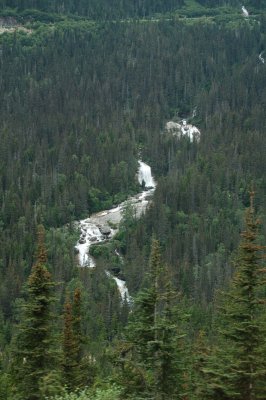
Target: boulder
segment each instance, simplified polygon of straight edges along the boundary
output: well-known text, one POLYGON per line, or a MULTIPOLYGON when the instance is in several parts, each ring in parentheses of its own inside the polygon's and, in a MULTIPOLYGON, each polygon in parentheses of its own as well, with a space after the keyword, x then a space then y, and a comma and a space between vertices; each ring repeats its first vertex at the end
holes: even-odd
POLYGON ((166 130, 169 131, 177 131, 181 129, 181 125, 180 124, 173 121, 170 121, 166 123, 166 130))
POLYGON ((109 236, 111 234, 111 230, 109 226, 100 226, 99 229, 101 233, 105 236, 109 236))

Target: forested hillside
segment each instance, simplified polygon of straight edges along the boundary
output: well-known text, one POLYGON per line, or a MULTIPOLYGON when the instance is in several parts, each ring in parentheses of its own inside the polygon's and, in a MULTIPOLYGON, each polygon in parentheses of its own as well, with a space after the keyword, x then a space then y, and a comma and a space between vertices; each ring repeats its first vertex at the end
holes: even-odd
POLYGON ((1 1, 0 6, 0 399, 14 400, 67 399, 77 388, 83 391, 70 399, 173 399, 206 400, 265 399, 265 297, 263 256, 266 240, 266 179, 265 175, 266 141, 266 66, 264 60, 266 45, 266 3, 253 0, 244 3, 251 15, 244 17, 238 1, 60 1, 1 1), (136 175, 140 157, 151 165, 158 186, 146 213, 139 220, 130 205, 125 209, 119 231, 113 240, 91 249, 97 265, 95 269, 79 267, 75 246, 79 236, 76 221, 98 211, 110 209, 141 190, 136 175), (179 122, 184 119, 200 130, 199 141, 173 134, 166 126, 168 121, 179 122), (125 279, 133 300, 121 300, 115 282, 106 275, 106 269, 125 279))
POLYGON ((46 0, 34 0, 30 1, 12 0, 1 0, 0 4, 3 9, 10 8, 15 8, 19 11, 33 8, 41 11, 54 12, 62 14, 67 13, 80 15, 98 19, 112 18, 117 19, 123 17, 138 17, 147 16, 159 12, 161 13, 173 11, 184 4, 184 0, 141 0, 143 1, 135 0, 110 0, 75 0, 77 1, 69 0, 56 1, 46 0))

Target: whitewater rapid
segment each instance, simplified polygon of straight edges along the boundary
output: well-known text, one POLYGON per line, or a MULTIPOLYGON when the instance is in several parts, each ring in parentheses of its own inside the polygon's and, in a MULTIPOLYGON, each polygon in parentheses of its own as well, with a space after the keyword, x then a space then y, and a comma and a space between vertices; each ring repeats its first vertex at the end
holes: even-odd
MULTIPOLYGON (((129 203, 133 204, 135 211, 135 216, 139 217, 144 213, 157 184, 152 176, 151 167, 139 159, 138 180, 139 184, 143 186, 143 191, 136 195, 131 197, 126 201, 111 209, 92 214, 89 218, 79 221, 78 226, 80 233, 80 237, 78 242, 75 247, 78 257, 78 262, 81 267, 86 267, 93 268, 96 266, 93 257, 90 256, 89 249, 92 244, 103 243, 112 238, 119 228, 119 224, 122 218, 124 208, 129 203), (117 225, 116 229, 112 228, 117 225)), ((108 271, 106 271, 107 276, 115 280, 122 299, 129 301, 130 297, 128 291, 125 281, 114 276, 108 271)))

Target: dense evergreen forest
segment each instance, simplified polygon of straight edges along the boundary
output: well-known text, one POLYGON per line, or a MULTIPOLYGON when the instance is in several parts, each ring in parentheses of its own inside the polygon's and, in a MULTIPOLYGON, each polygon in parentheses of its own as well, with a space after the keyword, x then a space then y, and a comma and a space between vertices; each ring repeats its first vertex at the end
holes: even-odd
POLYGON ((98 1, 0 0, 0 375, 0 400, 89 400, 147 399, 162 400, 262 400, 266 398, 265 285, 266 199, 266 113, 266 1, 251 0, 244 2, 250 16, 244 18, 239 1, 186 0, 98 1), (110 209, 142 189, 136 179, 139 157, 149 163, 158 183, 147 213, 137 219, 131 204, 125 208, 119 230, 113 239, 91 249, 96 261, 96 268, 79 268, 75 247, 79 234, 75 221, 102 210, 110 209), (200 141, 176 136, 165 128, 167 122, 185 119, 200 129, 200 141), (122 301, 115 282, 105 274, 107 268, 125 278, 132 299, 122 301))
POLYGON ((49 12, 73 14, 86 16, 90 18, 103 19, 113 18, 116 19, 123 17, 141 17, 160 12, 161 13, 173 11, 184 4, 184 0, 132 0, 134 1, 126 0, 97 0, 75 0, 77 1, 69 0, 56 1, 46 0, 27 1, 21 0, 9 1, 1 0, 0 4, 3 9, 8 8, 16 8, 20 11, 32 8, 42 11, 47 11, 49 12))

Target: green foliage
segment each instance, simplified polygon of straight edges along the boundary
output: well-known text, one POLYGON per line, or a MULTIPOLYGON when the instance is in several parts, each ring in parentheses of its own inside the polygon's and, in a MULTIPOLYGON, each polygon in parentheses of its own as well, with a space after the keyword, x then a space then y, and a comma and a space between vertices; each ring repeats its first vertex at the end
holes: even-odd
POLYGON ((10 376, 6 373, 2 373, 2 371, 0 371, 0 400, 8 400, 12 398, 10 387, 10 376))
POLYGON ((53 301, 51 290, 54 285, 51 280, 51 275, 48 271, 45 265, 46 259, 46 250, 44 244, 44 229, 41 225, 38 229, 38 245, 37 260, 28 279, 27 292, 28 297, 24 306, 24 311, 15 343, 15 346, 12 357, 12 375, 14 395, 16 399, 31 400, 38 400, 43 399, 45 394, 58 391, 58 388, 61 388, 59 375, 56 371, 58 355, 52 335, 51 321, 52 323, 51 304, 53 301))
POLYGON ((62 390, 62 378, 59 370, 58 369, 56 370, 51 370, 44 376, 42 378, 39 383, 39 387, 40 393, 39 398, 41 399, 45 399, 48 397, 58 395, 62 390))
POLYGON ((130 240, 130 230, 136 226, 137 219, 136 216, 136 211, 134 205, 130 201, 125 203, 122 212, 122 218, 119 225, 119 232, 116 234, 115 239, 118 240, 119 244, 119 249, 123 251, 125 250, 125 247, 128 240, 130 240))
POLYGON ((74 390, 77 386, 76 377, 78 373, 79 367, 77 356, 77 343, 75 334, 73 330, 73 322, 72 307, 68 298, 65 303, 64 316, 64 321, 63 344, 63 372, 65 383, 70 390, 74 390))
POLYGON ((123 1, 115 0, 110 1, 104 0, 92 1, 72 0, 67 0, 59 2, 55 2, 48 0, 37 1, 32 0, 31 2, 16 0, 1 0, 0 4, 0 8, 12 7, 16 7, 19 12, 25 10, 28 14, 31 10, 26 10, 32 7, 34 14, 39 13, 41 17, 51 16, 46 12, 67 13, 78 15, 84 15, 90 18, 105 20, 108 19, 115 19, 129 17, 139 17, 153 15, 159 12, 166 12, 174 10, 184 4, 183 0, 163 0, 144 0, 140 3, 127 0, 123 1))
POLYGON ((90 250, 90 254, 94 257, 103 257, 108 259, 109 258, 110 250, 110 246, 102 245, 93 245, 95 246, 91 246, 90 250))
POLYGON ((70 393, 66 393, 52 398, 54 400, 116 400, 120 399, 120 395, 121 391, 120 388, 115 385, 110 385, 104 388, 99 388, 95 390, 83 389, 85 390, 70 393))
MULTIPOLYGON (((97 372, 100 380, 114 371, 106 359, 106 349, 121 332, 127 320, 128 305, 122 305, 115 281, 106 277, 106 268, 122 269, 131 294, 146 286, 136 302, 136 311, 140 318, 131 324, 136 339, 133 346, 121 361, 127 365, 123 385, 137 397, 171 395, 174 391, 185 394, 189 385, 191 397, 211 398, 215 388, 217 400, 225 392, 224 371, 230 375, 230 390, 236 376, 227 370, 240 350, 228 340, 228 357, 221 354, 217 369, 217 353, 210 350, 211 345, 225 347, 223 338, 216 339, 213 315, 217 310, 212 306, 217 290, 228 283, 233 272, 231 260, 239 241, 243 209, 248 205, 248 190, 252 180, 257 192, 256 205, 261 219, 265 222, 265 67, 257 57, 266 47, 264 1, 249 0, 245 3, 252 16, 247 20, 241 16, 241 4, 236 1, 209 0, 191 1, 154 0, 136 1, 32 1, 1 0, 1 16, 11 16, 10 22, 28 29, 0 35, 0 340, 2 362, 0 393, 5 400, 10 396, 9 358, 10 342, 15 335, 14 322, 17 318, 15 308, 33 264, 36 227, 40 222, 46 224, 49 268, 55 280, 61 283, 54 289, 59 300, 53 310, 57 316, 61 314, 66 286, 73 297, 76 286, 82 290, 81 321, 77 317, 77 331, 84 334, 81 345, 82 361, 82 386, 92 384, 97 372), (105 208, 111 208, 139 190, 136 178, 138 152, 140 148, 143 159, 148 160, 157 176, 158 185, 147 214, 138 222, 132 209, 126 208, 120 230, 113 243, 91 249, 97 257, 97 269, 78 269, 74 247, 78 237, 72 221, 105 208), (146 273, 153 234, 160 239, 162 258, 169 266, 172 286, 189 297, 184 307, 192 314, 185 330, 179 318, 171 314, 177 301, 158 298, 146 273), (199 143, 177 138, 164 131, 165 121, 186 118, 201 129, 201 139, 199 143), (198 344, 195 363, 199 370, 194 376, 187 355, 178 353, 203 328, 206 332, 207 338, 198 344), (213 386, 207 384, 208 393, 204 392, 205 375, 213 377, 213 386), (114 253, 115 248, 123 255, 123 263, 114 253), (197 116, 192 118, 191 113, 197 105, 197 116), (156 307, 159 315, 155 324, 154 311, 156 307), (199 386, 190 381, 199 379, 199 386)), ((57 367, 52 362, 39 381, 40 397, 51 396, 62 390, 57 367)), ((29 317, 25 311, 18 340, 22 343, 17 356, 18 384, 26 387, 30 374, 22 374, 21 357, 29 351, 20 332, 29 332, 29 317)), ((171 290, 159 281, 159 286, 170 299, 171 290)), ((54 318, 55 330, 61 330, 61 320, 54 318)), ((262 339, 258 353, 265 354, 265 343, 262 339)), ((236 300, 235 315, 243 311, 236 300)), ((108 390, 99 389, 98 396, 108 395, 108 390)), ((265 244, 265 226, 259 241, 265 244)), ((260 324, 265 324, 265 317, 259 313, 260 324)), ((52 345, 51 356, 57 354, 52 345)), ((91 390, 87 396, 97 396, 91 390)), ((255 354, 259 364, 261 355, 255 354)))
POLYGON ((185 368, 184 349, 185 345, 178 319, 173 307, 177 296, 171 288, 170 284, 162 275, 166 272, 162 267, 159 244, 157 240, 153 240, 151 249, 150 264, 150 278, 149 287, 141 291, 135 299, 133 311, 128 324, 124 341, 119 342, 117 353, 116 364, 121 368, 118 372, 117 380, 124 388, 124 394, 130 398, 156 399, 160 400, 172 398, 184 394, 184 374, 185 368))
POLYGON ((263 247, 257 244, 258 234, 258 222, 255 218, 253 203, 253 197, 251 197, 251 205, 246 214, 246 223, 245 230, 241 233, 242 238, 239 248, 239 253, 236 262, 236 270, 229 291, 224 294, 225 300, 220 314, 219 331, 220 335, 218 343, 220 347, 216 349, 203 370, 206 374, 207 388, 213 397, 221 399, 261 399, 265 397, 265 361, 264 357, 265 345, 265 324, 261 317, 266 314, 261 307, 265 299, 261 290, 263 270, 261 260, 263 247))
POLYGON ((115 385, 113 385, 108 388, 108 387, 105 389, 96 389, 96 390, 93 396, 94 396, 93 399, 98 400, 116 400, 120 399, 121 389, 115 385))
POLYGON ((87 349, 84 348, 85 340, 83 332, 82 319, 82 309, 81 292, 80 288, 75 288, 72 303, 67 295, 64 310, 64 320, 63 343, 63 358, 62 365, 64 382, 67 389, 70 392, 77 390, 92 384, 95 377, 95 361, 92 356, 88 354, 87 349))

